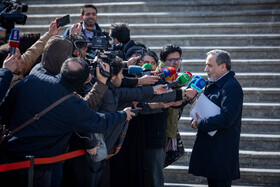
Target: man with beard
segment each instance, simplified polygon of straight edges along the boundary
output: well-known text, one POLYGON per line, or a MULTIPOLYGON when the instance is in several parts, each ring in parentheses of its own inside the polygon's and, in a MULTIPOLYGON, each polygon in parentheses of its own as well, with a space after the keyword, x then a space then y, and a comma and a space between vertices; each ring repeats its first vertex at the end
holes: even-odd
POLYGON ((201 119, 198 113, 196 113, 197 119, 191 122, 191 127, 198 130, 194 146, 192 152, 189 165, 189 172, 196 176, 202 176, 207 178, 208 184, 209 187, 230 187, 233 180, 240 179, 239 158, 239 148, 241 128, 241 124, 243 100, 243 92, 241 86, 234 76, 236 75, 231 69, 231 59, 228 52, 221 50, 213 50, 208 52, 204 71, 207 73, 208 79, 204 92, 205 96, 209 99, 221 109, 221 113, 211 117, 201 119), (215 130, 217 131, 212 137, 207 133, 215 130))
POLYGON ((76 24, 69 28, 65 31, 64 36, 65 37, 74 32, 77 33, 81 32, 90 40, 92 40, 93 36, 103 36, 103 34, 94 32, 93 30, 96 30, 102 32, 102 30, 98 24, 96 23, 97 19, 97 13, 98 13, 97 9, 94 5, 90 4, 86 4, 82 6, 81 11, 80 20, 81 18, 82 22, 76 24))

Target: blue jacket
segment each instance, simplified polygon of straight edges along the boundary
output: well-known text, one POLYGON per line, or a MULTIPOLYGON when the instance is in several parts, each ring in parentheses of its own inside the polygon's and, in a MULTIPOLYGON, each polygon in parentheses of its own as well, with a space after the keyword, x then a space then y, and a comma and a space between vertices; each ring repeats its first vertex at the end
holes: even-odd
MULTIPOLYGON (((109 131, 117 125, 125 123, 126 117, 126 113, 122 111, 106 114, 97 113, 90 109, 85 101, 77 97, 72 97, 54 108, 38 120, 32 123, 14 135, 5 145, 4 150, 9 153, 21 157, 25 157, 25 155, 33 155, 36 157, 46 157, 58 155, 62 153, 69 139, 73 132, 85 133, 89 131, 91 132, 104 133, 109 131)), ((73 92, 73 91, 62 82, 59 75, 55 77, 40 73, 36 73, 28 76, 12 88, 6 100, 1 107, 1 113, 6 115, 4 115, 10 129, 13 129, 25 122, 35 115, 43 110, 51 104, 66 95, 73 92)))
POLYGON ((191 157, 189 167, 189 172, 195 175, 202 176, 212 179, 225 180, 234 180, 240 178, 239 161, 239 147, 241 128, 241 123, 243 100, 243 92, 241 87, 237 80, 234 77, 235 73, 231 71, 229 73, 216 82, 211 84, 207 83, 204 93, 211 101, 221 108, 221 114, 201 120, 198 124, 198 131, 191 157), (214 130, 217 130, 216 134, 212 137, 207 133, 214 130))
POLYGON ((11 71, 5 68, 1 68, 0 71, 0 104, 2 100, 5 97, 6 93, 8 90, 13 76, 11 71))

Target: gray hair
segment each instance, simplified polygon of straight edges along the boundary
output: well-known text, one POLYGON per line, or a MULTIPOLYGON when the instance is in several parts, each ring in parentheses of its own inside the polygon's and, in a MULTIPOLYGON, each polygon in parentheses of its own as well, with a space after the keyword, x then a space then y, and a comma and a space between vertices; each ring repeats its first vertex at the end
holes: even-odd
POLYGON ((231 60, 230 55, 227 51, 216 49, 214 50, 210 50, 212 51, 207 52, 207 56, 212 55, 216 55, 216 62, 219 66, 220 65, 224 63, 226 64, 226 67, 229 72, 231 69, 231 60))

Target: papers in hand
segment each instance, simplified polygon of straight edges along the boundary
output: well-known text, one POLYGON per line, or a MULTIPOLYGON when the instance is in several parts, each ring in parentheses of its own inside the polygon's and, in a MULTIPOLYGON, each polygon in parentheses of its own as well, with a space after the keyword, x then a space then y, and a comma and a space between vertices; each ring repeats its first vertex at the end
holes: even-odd
MULTIPOLYGON (((202 93, 199 97, 197 101, 193 104, 193 106, 190 111, 190 115, 192 119, 197 120, 196 113, 195 115, 196 111, 199 115, 201 119, 203 119, 220 114, 221 112, 221 111, 220 107, 219 107, 211 101, 202 93)), ((211 136, 214 136, 217 131, 217 130, 213 131, 207 133, 211 136)))

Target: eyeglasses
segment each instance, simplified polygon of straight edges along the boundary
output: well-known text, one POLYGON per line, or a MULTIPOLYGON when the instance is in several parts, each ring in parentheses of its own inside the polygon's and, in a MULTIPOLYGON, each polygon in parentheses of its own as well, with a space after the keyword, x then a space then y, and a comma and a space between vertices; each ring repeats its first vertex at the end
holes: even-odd
POLYGON ((182 62, 182 58, 171 58, 169 59, 165 59, 167 60, 171 62, 171 63, 180 62, 181 63, 182 62))

